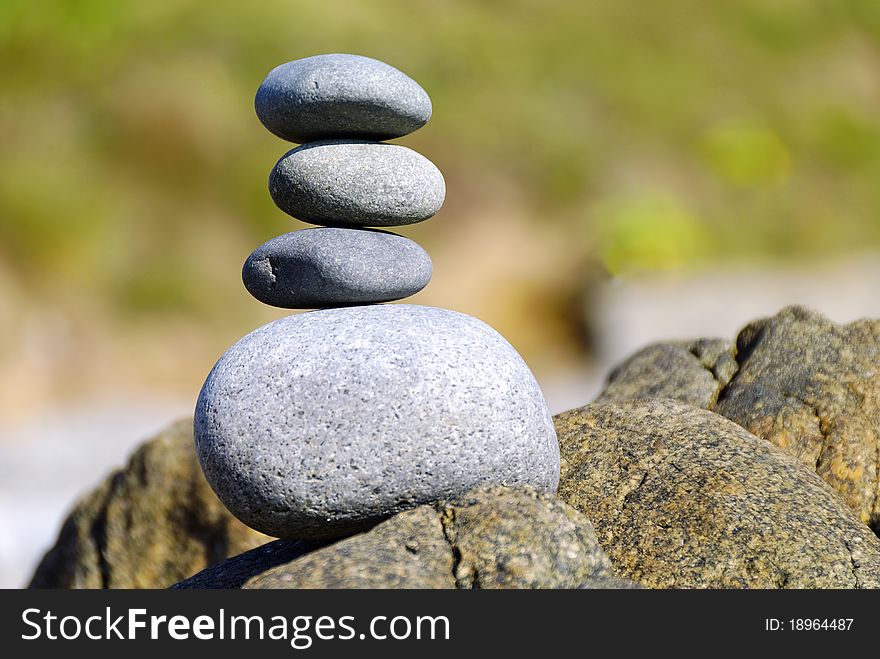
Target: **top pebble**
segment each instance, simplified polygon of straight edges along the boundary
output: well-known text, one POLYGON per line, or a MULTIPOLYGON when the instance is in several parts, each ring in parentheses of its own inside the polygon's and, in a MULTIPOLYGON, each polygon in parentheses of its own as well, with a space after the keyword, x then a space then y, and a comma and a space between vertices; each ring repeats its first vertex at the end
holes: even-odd
POLYGON ((302 143, 325 139, 348 138, 383 140, 404 136, 420 128, 430 119, 432 111, 431 99, 419 84, 392 66, 367 57, 345 54, 326 54, 300 59, 278 66, 268 74, 258 89, 255 100, 256 114, 265 127, 275 135, 291 142, 302 143))

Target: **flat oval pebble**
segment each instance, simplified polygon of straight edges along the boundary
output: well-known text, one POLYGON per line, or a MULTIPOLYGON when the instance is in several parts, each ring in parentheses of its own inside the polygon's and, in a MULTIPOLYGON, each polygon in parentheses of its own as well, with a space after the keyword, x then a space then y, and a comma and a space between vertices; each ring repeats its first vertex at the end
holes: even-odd
POLYGON ((206 478, 227 508, 247 525, 274 536, 300 539, 343 536, 369 528, 381 519, 417 505, 460 495, 480 484, 529 485, 545 491, 555 491, 559 477, 559 449, 553 424, 539 386, 523 360, 504 338, 481 321, 454 311, 414 305, 376 305, 321 310, 278 319, 245 336, 222 356, 209 375, 197 400, 194 426, 196 447, 206 478))
POLYGON ((258 89, 255 100, 256 113, 264 126, 274 134, 286 140, 299 143, 332 138, 358 138, 378 140, 392 139, 412 132, 423 126, 431 117, 432 105, 427 93, 416 82, 394 67, 371 58, 347 54, 325 54, 297 60, 278 66, 268 74, 258 89))
POLYGON ((383 143, 345 140, 320 142, 304 145, 290 151, 277 162, 270 175, 269 187, 272 198, 280 209, 298 219, 315 224, 330 226, 352 226, 385 227, 411 224, 428 219, 440 209, 445 198, 445 181, 437 167, 422 155, 403 146, 383 143))
POLYGON ((297 231, 278 236, 264 243, 249 256, 244 265, 242 276, 246 288, 256 299, 273 306, 285 308, 313 308, 382 302, 400 299, 414 294, 426 286, 432 276, 432 262, 426 251, 407 237, 380 231, 323 227, 297 231))

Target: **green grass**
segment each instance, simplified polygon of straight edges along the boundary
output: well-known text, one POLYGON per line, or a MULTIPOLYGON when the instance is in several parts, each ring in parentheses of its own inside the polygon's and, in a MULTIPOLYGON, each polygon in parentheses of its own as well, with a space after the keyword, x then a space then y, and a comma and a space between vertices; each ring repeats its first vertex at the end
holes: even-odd
POLYGON ((88 291, 122 316, 165 309, 222 315, 231 295, 220 284, 241 264, 209 257, 210 253, 245 256, 258 243, 291 226, 273 206, 264 186, 268 170, 286 147, 261 128, 252 111, 252 97, 265 72, 280 62, 322 52, 357 52, 388 61, 417 79, 434 98, 435 116, 427 127, 404 141, 436 161, 449 179, 448 213, 463 212, 461 200, 479 198, 490 207, 511 189, 535 223, 571 227, 570 249, 582 259, 598 259, 614 272, 682 267, 739 258, 810 259, 880 245, 880 4, 876 0, 663 2, 579 1, 498 1, 262 2, 161 0, 148 2, 6 0, 0 4, 0 144, 0 267, 35 296, 59 297, 88 291))

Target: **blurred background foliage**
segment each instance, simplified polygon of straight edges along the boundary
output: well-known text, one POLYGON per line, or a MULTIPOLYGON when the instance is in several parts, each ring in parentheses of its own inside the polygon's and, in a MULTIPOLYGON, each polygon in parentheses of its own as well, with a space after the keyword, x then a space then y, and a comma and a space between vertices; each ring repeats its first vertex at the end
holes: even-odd
POLYGON ((266 72, 279 63, 322 52, 355 52, 388 61, 418 80, 432 96, 435 115, 427 127, 400 141, 432 158, 448 178, 447 204, 435 220, 401 231, 426 246, 435 258, 435 281, 416 301, 472 312, 496 326, 539 368, 588 351, 578 300, 596 277, 710 266, 734 260, 812 260, 880 244, 880 3, 875 0, 675 0, 657 3, 610 0, 386 0, 378 2, 185 0, 2 0, 0 9, 0 322, 8 339, 1 347, 7 404, 29 387, 79 389, 92 380, 121 381, 132 363, 132 380, 147 377, 192 393, 221 351, 252 327, 282 314, 249 299, 239 280, 241 263, 252 249, 275 234, 301 227, 274 207, 265 187, 268 170, 288 147, 261 127, 252 110, 253 94, 266 72))

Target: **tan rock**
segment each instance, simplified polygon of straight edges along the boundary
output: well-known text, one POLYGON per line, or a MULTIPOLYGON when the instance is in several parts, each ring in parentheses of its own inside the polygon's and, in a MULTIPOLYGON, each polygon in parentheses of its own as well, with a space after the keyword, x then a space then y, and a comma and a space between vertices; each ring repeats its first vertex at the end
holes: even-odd
POLYGON ((598 539, 621 574, 648 587, 781 588, 880 588, 880 541, 808 467, 720 415, 664 398, 592 404, 555 417, 562 455, 562 475, 558 496, 593 520, 598 539))
POLYGON ((714 338, 684 343, 657 344, 641 350, 614 370, 597 402, 642 398, 667 397, 715 411, 740 424, 755 435, 767 439, 812 468, 845 499, 862 520, 880 534, 880 320, 864 320, 841 326, 804 307, 787 307, 773 317, 753 322, 741 331, 734 345, 724 348, 724 342, 714 338))
POLYGON ((178 422, 141 446, 132 456, 127 466, 111 475, 97 488, 79 502, 64 523, 55 545, 43 558, 30 583, 30 588, 155 588, 168 586, 212 564, 265 543, 269 538, 243 525, 231 515, 215 496, 202 475, 195 453, 191 419, 178 422))
POLYGON ((862 520, 880 532, 880 321, 863 320, 847 325, 837 325, 819 314, 800 307, 788 307, 774 317, 752 323, 740 332, 736 343, 737 359, 740 365, 736 376, 720 395, 714 410, 736 422, 751 432, 772 442, 813 469, 845 499, 862 520))
POLYGON ((244 583, 244 588, 572 588, 576 587, 631 588, 634 584, 616 578, 607 557, 598 545, 589 519, 554 497, 528 488, 509 489, 497 486, 474 491, 451 502, 424 505, 398 514, 371 530, 298 557, 302 545, 283 540, 229 560, 176 586, 183 588, 211 588, 236 586, 246 572, 254 576, 244 583), (283 560, 288 551, 294 559, 283 560))
POLYGON ((730 343, 722 339, 698 339, 700 340, 652 344, 642 349, 614 369, 609 376, 605 387, 596 402, 642 398, 673 398, 689 404, 708 409, 715 403, 719 394, 738 369, 730 343))

